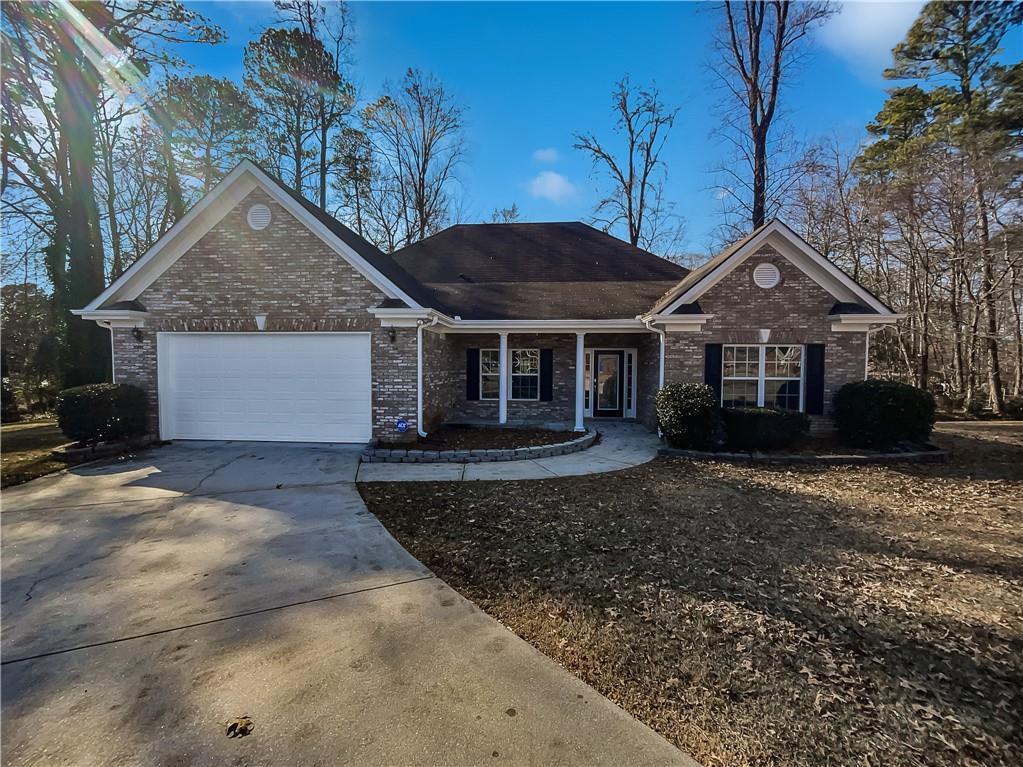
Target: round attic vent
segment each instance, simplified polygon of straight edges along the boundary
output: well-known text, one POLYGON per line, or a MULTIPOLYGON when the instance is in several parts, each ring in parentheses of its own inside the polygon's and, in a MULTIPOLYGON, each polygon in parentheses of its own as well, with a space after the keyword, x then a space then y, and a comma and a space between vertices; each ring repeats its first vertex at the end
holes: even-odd
POLYGON ((774 264, 768 263, 761 263, 754 268, 753 275, 753 281, 760 288, 767 289, 775 287, 780 281, 781 276, 779 270, 774 264))
POLYGON ((260 204, 255 204, 249 208, 247 215, 247 221, 250 228, 257 231, 265 229, 271 223, 271 212, 267 205, 260 204))

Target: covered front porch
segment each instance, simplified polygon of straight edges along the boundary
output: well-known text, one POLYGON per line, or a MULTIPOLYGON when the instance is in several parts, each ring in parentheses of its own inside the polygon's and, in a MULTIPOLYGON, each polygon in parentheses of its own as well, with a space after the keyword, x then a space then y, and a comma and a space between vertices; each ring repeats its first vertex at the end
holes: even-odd
POLYGON ((653 429, 655 422, 653 400, 660 385, 659 336, 645 329, 631 332, 529 332, 498 331, 493 333, 424 332, 423 353, 423 421, 428 431, 432 420, 458 423, 518 426, 529 425, 585 431, 587 420, 636 420, 653 429))

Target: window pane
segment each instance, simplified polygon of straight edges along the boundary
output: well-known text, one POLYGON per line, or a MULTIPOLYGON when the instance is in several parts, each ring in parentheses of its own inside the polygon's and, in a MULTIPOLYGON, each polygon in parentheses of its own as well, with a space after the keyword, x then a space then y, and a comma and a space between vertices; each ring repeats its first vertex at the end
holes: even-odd
POLYGON ((500 358, 498 350, 481 350, 480 359, 481 373, 486 374, 496 374, 500 372, 500 358))
POLYGON ((726 346, 723 350, 723 376, 728 377, 757 377, 759 373, 759 356, 760 346, 726 346))
POLYGON ((511 395, 512 399, 538 399, 538 376, 532 375, 512 375, 511 395))
POLYGON ((481 378, 481 399, 499 399, 499 375, 484 374, 481 378))
POLYGON ((512 374, 537 374, 539 371, 539 350, 534 349, 530 350, 512 350, 512 374))
POLYGON ((800 378, 801 356, 801 346, 777 346, 775 347, 766 347, 766 377, 793 378, 800 378))
POLYGON ((722 391, 722 405, 725 407, 757 407, 757 381, 735 381, 729 380, 723 382, 722 391))
POLYGON ((800 384, 799 380, 783 381, 766 380, 765 385, 765 406, 781 409, 798 411, 800 402, 800 384))

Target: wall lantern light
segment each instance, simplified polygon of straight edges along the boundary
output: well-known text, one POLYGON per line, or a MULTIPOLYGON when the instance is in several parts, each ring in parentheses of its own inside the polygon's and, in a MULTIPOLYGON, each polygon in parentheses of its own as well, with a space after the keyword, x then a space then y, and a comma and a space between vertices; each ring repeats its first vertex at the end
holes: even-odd
POLYGON ((143 339, 143 333, 140 327, 136 326, 132 330, 133 337, 137 342, 141 342, 143 339))
POLYGON ((760 343, 766 343, 770 340, 771 330, 769 329, 761 329, 758 331, 759 335, 759 339, 760 343))
POLYGON ((266 325, 267 315, 265 314, 255 314, 255 321, 257 330, 262 331, 264 330, 266 325))
POLYGON ((388 337, 390 342, 393 343, 396 341, 396 330, 393 326, 388 329, 388 337))

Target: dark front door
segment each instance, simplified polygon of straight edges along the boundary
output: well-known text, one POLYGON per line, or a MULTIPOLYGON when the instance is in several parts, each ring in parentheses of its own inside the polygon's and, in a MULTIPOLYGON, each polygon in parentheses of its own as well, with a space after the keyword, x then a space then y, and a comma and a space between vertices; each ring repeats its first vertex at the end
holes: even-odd
POLYGON ((594 417, 623 417, 624 389, 623 371, 624 367, 624 351, 605 351, 595 350, 594 355, 594 374, 593 389, 595 393, 593 413, 594 417))

